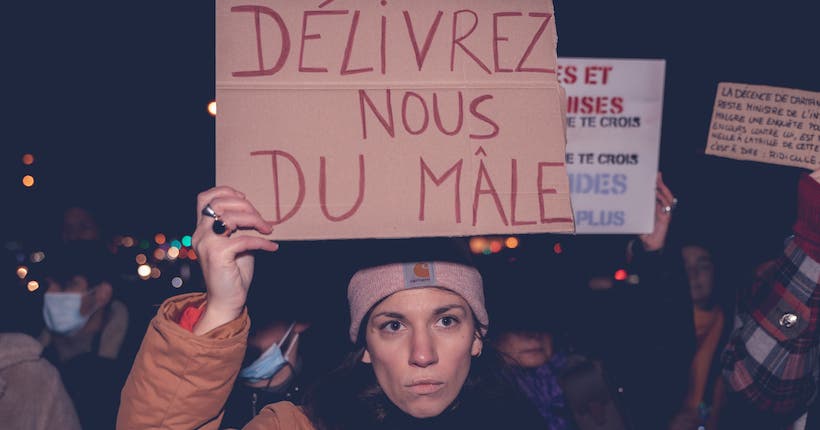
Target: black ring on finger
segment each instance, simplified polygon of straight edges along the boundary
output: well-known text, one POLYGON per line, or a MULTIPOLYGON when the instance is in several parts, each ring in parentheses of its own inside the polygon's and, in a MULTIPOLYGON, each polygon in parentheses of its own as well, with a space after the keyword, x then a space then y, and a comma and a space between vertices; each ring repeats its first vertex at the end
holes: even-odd
POLYGON ((217 217, 214 217, 214 221, 212 225, 212 230, 215 234, 220 235, 224 234, 227 230, 227 228, 224 222, 217 217))

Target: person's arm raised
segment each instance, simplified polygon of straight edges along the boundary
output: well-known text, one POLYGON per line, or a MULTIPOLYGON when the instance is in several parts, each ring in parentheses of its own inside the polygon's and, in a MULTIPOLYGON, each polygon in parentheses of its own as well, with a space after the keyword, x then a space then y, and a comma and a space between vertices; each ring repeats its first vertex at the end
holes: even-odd
POLYGON ((199 258, 207 291, 207 300, 203 314, 194 327, 194 334, 201 335, 237 318, 244 308, 248 290, 253 275, 254 259, 252 252, 257 250, 274 251, 278 250, 278 244, 264 238, 233 233, 242 230, 254 230, 265 235, 272 231, 272 225, 264 220, 260 214, 244 194, 232 188, 223 186, 209 189, 197 195, 197 211, 198 223, 192 239, 193 246, 199 258), (215 219, 202 213, 206 206, 210 207, 228 229, 224 234, 216 234, 212 227, 215 219))

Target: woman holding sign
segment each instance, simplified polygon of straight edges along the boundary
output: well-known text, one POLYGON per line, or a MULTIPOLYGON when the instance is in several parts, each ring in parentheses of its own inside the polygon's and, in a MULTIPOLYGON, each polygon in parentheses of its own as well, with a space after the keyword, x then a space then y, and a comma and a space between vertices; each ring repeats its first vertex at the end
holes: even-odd
MULTIPOLYGON (((517 429, 544 428, 536 411, 495 378, 489 353, 482 356, 483 340, 489 321, 485 306, 481 276, 465 255, 433 240, 414 250, 411 241, 379 241, 390 246, 376 251, 381 256, 354 273, 347 291, 350 314, 349 337, 356 347, 344 364, 313 388, 300 408, 286 401, 268 405, 245 429, 278 429, 457 428, 500 428, 511 424, 517 429)), ((193 241, 202 266, 207 293, 192 293, 171 298, 162 305, 148 330, 123 392, 117 427, 124 428, 218 429, 224 404, 242 362, 249 326, 245 303, 254 268, 253 251, 276 251, 279 245, 261 237, 233 233, 244 228, 268 235, 273 230, 241 192, 227 187, 216 187, 199 194, 197 204, 200 214, 193 241)))

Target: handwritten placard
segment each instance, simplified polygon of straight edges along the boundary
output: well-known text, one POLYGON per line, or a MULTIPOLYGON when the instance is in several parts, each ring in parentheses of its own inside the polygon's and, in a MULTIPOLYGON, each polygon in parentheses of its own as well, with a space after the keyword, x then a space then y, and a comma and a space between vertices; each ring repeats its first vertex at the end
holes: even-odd
POLYGON ((451 236, 506 233, 568 232, 574 230, 565 160, 565 130, 561 88, 556 77, 556 38, 553 6, 550 0, 524 0, 515 2, 418 0, 296 2, 287 0, 247 1, 216 1, 216 92, 219 109, 216 124, 216 184, 232 186, 244 192, 265 218, 275 223, 273 237, 284 240, 380 237, 451 236))
POLYGON ((720 83, 717 90, 706 149, 707 154, 736 159, 807 168, 813 170, 820 168, 820 93, 786 88, 735 83, 720 83))
POLYGON ((557 77, 567 91, 567 165, 577 233, 616 234, 649 233, 653 229, 655 198, 655 180, 658 167, 665 73, 665 60, 647 59, 568 58, 560 57, 557 77))

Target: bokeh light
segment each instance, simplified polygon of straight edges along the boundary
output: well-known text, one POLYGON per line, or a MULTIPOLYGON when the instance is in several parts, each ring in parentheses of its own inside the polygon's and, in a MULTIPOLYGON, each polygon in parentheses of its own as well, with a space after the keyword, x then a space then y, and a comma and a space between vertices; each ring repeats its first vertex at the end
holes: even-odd
POLYGON ((207 106, 207 110, 210 115, 215 117, 217 113, 217 108, 216 101, 211 101, 207 106))
POLYGON ((501 239, 494 239, 490 241, 490 250, 492 253, 496 253, 500 252, 503 248, 503 245, 501 239))
POLYGON ((514 237, 508 237, 505 241, 505 245, 507 248, 514 249, 518 247, 519 243, 519 242, 518 238, 514 237))
POLYGON ((32 154, 28 153, 26 154, 24 154, 22 158, 22 163, 25 165, 32 165, 34 162, 34 157, 32 154))
POLYGON ((18 277, 18 278, 23 279, 28 275, 28 268, 25 266, 19 266, 17 269, 16 273, 18 277))
POLYGON ((33 292, 39 289, 39 285, 38 281, 34 280, 27 282, 27 288, 29 292, 33 292))
POLYGON ((22 180, 23 185, 26 187, 31 187, 34 185, 35 181, 34 177, 31 175, 25 175, 22 180))
POLYGON ((166 241, 166 236, 162 233, 157 233, 154 237, 154 241, 159 245, 161 245, 165 243, 166 241))
POLYGON ((614 279, 618 281, 622 281, 626 280, 628 275, 626 270, 622 269, 618 269, 614 274, 614 279))
POLYGON ((138 254, 135 258, 136 261, 138 265, 143 265, 147 262, 147 258, 145 254, 138 254))
POLYGON ((183 236, 181 241, 182 245, 186 247, 190 247, 192 242, 192 238, 190 235, 186 235, 184 236, 183 236))
POLYGON ((171 284, 173 288, 179 288, 183 285, 183 281, 181 277, 177 276, 173 278, 172 277, 171 284))
POLYGON ((137 272, 141 279, 146 279, 150 276, 151 272, 151 267, 145 264, 141 264, 143 265, 138 266, 137 272))
POLYGON ((476 254, 481 253, 487 248, 488 243, 485 237, 472 237, 469 242, 469 246, 472 252, 476 254))
POLYGON ((45 258, 45 253, 42 251, 35 251, 37 252, 33 252, 30 256, 30 260, 35 263, 37 263, 42 262, 45 258))

